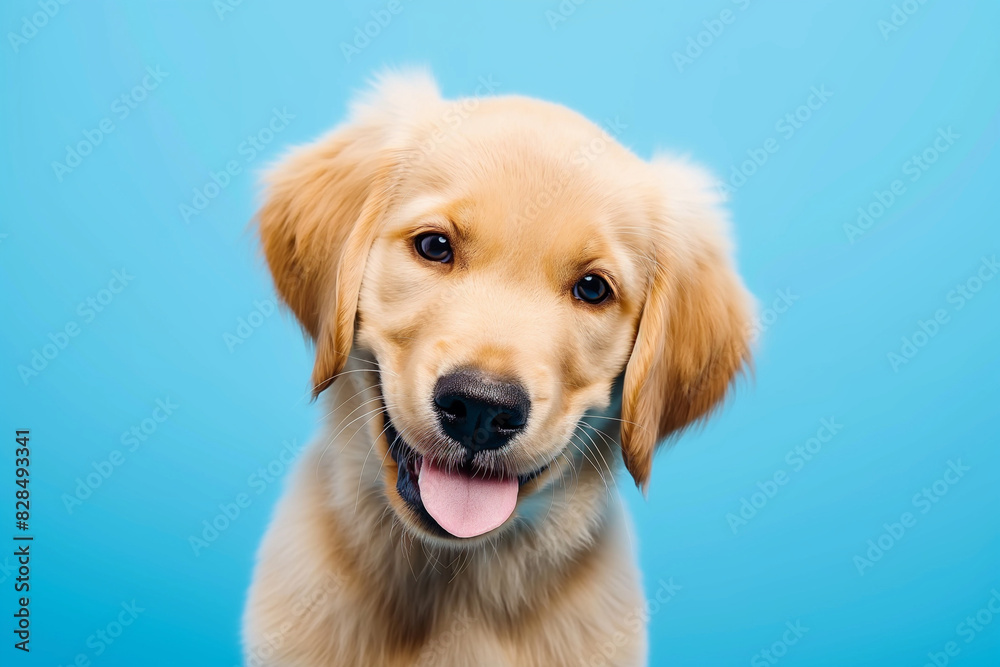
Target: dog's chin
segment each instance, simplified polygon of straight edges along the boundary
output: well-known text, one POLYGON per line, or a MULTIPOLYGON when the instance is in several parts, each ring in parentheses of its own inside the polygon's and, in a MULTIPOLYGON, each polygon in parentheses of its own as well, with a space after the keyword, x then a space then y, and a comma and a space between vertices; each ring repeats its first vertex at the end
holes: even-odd
MULTIPOLYGON (((444 528, 427 509, 422 498, 420 476, 425 463, 424 456, 402 438, 393 425, 390 416, 386 410, 382 445, 395 464, 384 466, 386 478, 385 483, 390 505, 404 527, 412 534, 425 540, 455 548, 471 546, 493 539, 505 531, 510 530, 517 520, 518 514, 516 507, 501 524, 480 534, 469 536, 457 536, 444 528)), ((518 502, 538 490, 553 473, 553 465, 547 464, 526 474, 487 472, 470 463, 452 470, 451 475, 463 475, 479 481, 490 480, 511 488, 516 478, 518 502)))

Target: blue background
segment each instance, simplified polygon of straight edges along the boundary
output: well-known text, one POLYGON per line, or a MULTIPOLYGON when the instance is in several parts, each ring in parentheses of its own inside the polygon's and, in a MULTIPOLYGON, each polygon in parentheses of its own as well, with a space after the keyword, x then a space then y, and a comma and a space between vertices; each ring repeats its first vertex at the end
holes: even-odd
POLYGON ((247 477, 276 458, 286 441, 302 446, 316 430, 320 411, 306 399, 311 353, 290 316, 272 313, 238 346, 225 341, 273 290, 248 227, 255 208, 257 174, 288 145, 308 141, 340 120, 350 95, 384 64, 428 64, 449 97, 473 93, 480 77, 492 77, 501 93, 519 93, 562 102, 599 122, 616 118, 627 126, 619 139, 644 157, 661 147, 689 154, 725 178, 770 138, 778 148, 731 196, 742 273, 764 309, 788 293, 793 305, 768 320, 758 348, 755 381, 743 383, 720 417, 658 457, 648 501, 619 479, 635 518, 648 595, 670 580, 681 589, 651 617, 651 665, 772 665, 758 653, 781 641, 788 622, 809 630, 779 658, 782 665, 924 665, 951 640, 960 650, 949 665, 1000 665, 1000 616, 970 637, 958 627, 1000 591, 1000 455, 999 278, 988 282, 959 310, 953 291, 1000 249, 996 200, 1000 167, 1000 5, 988 1, 905 2, 914 13, 886 34, 894 2, 879 1, 563 3, 494 3, 402 2, 402 11, 348 61, 341 49, 385 2, 244 2, 226 13, 204 2, 70 2, 34 32, 22 22, 42 9, 32 1, 3 2, 0 261, 4 327, 0 327, 3 536, 12 531, 13 430, 32 429, 33 637, 30 658, 11 649, 12 561, 0 555, 2 664, 67 665, 82 653, 96 665, 236 665, 240 614, 255 549, 282 483, 252 487, 247 477), (188 540, 241 492, 253 502, 197 557, 188 540), (52 165, 107 117, 115 128, 61 181, 52 165), (855 559, 906 511, 917 520, 878 561, 860 571, 855 559), (853 244, 845 228, 898 178, 906 189, 853 244), (134 599, 143 612, 100 656, 89 638, 134 599), (233 159, 242 170, 187 222, 179 209, 233 159), (924 514, 912 499, 958 460, 970 469, 924 514), (888 357, 942 308, 948 318, 908 362, 893 368, 888 357), (116 449, 125 459, 82 503, 67 509, 64 499, 116 449), (123 433, 151 418, 158 398, 179 406, 133 453, 121 444, 123 433), (824 417, 844 426, 800 471, 785 455, 816 435, 824 417), (947 127, 959 136, 915 182, 902 170, 947 127), (742 526, 728 519, 780 470, 789 480, 742 526), (790 136, 776 124, 807 101, 814 85, 834 93, 790 136), (33 357, 71 321, 80 329, 37 375, 21 376, 33 357), (250 160, 240 144, 267 126, 275 107, 295 116, 250 160), (140 83, 148 66, 167 74, 125 118, 113 103, 140 83), (688 64, 674 61, 727 8, 732 14, 688 64), (122 268, 133 277, 119 294, 100 293, 122 268), (92 319, 78 303, 114 296, 92 319))

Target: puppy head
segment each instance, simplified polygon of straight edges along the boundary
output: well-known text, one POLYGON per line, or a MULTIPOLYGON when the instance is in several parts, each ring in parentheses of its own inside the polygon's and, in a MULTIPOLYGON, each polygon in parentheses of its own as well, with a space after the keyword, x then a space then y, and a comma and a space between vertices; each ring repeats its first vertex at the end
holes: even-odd
POLYGON ((425 75, 389 75, 355 107, 350 121, 314 144, 296 151, 271 173, 268 198, 259 215, 263 247, 280 295, 317 343, 313 383, 317 395, 335 379, 353 354, 366 353, 378 364, 376 387, 385 417, 370 433, 386 460, 382 480, 387 500, 407 527, 419 535, 449 540, 489 534, 512 522, 520 503, 547 485, 556 483, 588 453, 577 430, 584 415, 620 416, 620 444, 625 464, 639 486, 648 483, 655 446, 664 438, 707 415, 723 398, 732 378, 748 360, 749 299, 730 262, 723 219, 715 205, 710 181, 692 166, 665 160, 644 163, 587 120, 557 105, 516 97, 445 102, 425 75))

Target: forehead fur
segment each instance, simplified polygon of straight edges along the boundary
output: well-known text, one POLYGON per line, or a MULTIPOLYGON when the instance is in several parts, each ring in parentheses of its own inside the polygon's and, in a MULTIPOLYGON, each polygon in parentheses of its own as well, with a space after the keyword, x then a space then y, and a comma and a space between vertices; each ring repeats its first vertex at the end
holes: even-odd
MULTIPOLYGON (((411 95, 405 138, 397 133, 394 153, 399 161, 398 178, 394 192, 395 212, 388 217, 387 231, 423 220, 447 224, 474 242, 474 250, 484 256, 511 261, 523 251, 528 257, 562 257, 579 268, 598 260, 617 262, 620 272, 650 275, 650 268, 640 265, 653 254, 649 218, 655 215, 661 193, 651 181, 648 165, 618 144, 608 133, 579 114, 558 105, 517 96, 443 101, 429 82, 409 81, 409 87, 426 85, 411 95)), ((398 109, 396 83, 384 84, 364 108, 364 115, 392 113, 398 109)))

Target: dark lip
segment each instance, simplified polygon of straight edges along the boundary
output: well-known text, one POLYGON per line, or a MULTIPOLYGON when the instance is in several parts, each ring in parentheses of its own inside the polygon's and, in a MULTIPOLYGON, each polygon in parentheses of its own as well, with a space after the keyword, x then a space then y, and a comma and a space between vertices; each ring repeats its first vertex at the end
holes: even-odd
MULTIPOLYGON (((422 456, 402 439, 394 427, 388 412, 385 412, 384 433, 390 454, 397 465, 397 474, 396 489, 401 498, 420 520, 424 527, 437 536, 453 539, 458 539, 443 529, 427 511, 423 504, 417 480, 417 464, 422 456)), ((531 472, 517 477, 520 488, 543 473, 549 466, 547 464, 531 472)), ((467 473, 473 475, 477 471, 469 465, 467 473)))
POLYGON ((399 496, 416 516, 425 529, 437 536, 447 538, 452 536, 440 526, 432 516, 428 513, 421 500, 419 486, 417 482, 416 466, 418 454, 404 442, 393 426, 386 411, 384 433, 390 454, 397 465, 397 472, 396 489, 399 496))

